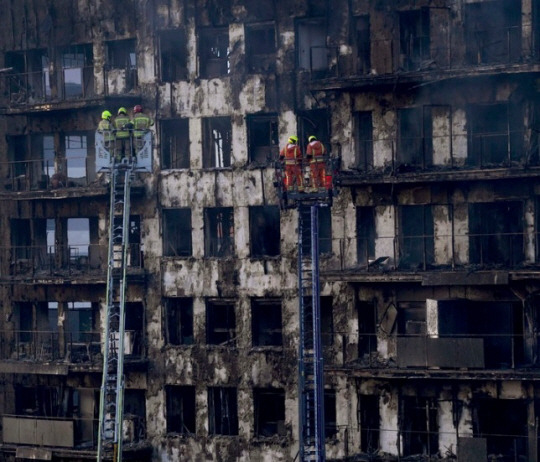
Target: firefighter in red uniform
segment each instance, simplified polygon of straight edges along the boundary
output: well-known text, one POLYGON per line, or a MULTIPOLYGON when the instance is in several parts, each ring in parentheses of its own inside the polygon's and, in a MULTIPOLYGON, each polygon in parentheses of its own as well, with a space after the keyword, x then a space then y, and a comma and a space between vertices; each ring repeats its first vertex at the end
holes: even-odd
POLYGON ((326 158, 325 160, 326 150, 322 142, 319 141, 315 136, 311 135, 308 139, 308 143, 306 151, 307 158, 310 163, 312 186, 316 192, 327 189, 326 178, 326 158))
POLYGON ((284 185, 286 190, 291 190, 295 184, 298 191, 303 191, 302 162, 302 154, 300 146, 298 144, 298 137, 293 135, 289 137, 287 145, 280 151, 280 161, 284 162, 284 171, 285 175, 284 180, 284 185))

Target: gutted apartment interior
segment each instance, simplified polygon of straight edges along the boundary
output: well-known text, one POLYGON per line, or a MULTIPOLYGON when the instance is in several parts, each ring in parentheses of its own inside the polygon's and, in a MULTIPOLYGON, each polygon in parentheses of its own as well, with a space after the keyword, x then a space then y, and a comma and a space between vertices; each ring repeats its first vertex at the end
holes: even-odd
POLYGON ((274 161, 289 135, 296 134, 304 151, 310 134, 319 137, 339 166, 333 206, 319 208, 319 248, 321 256, 321 338, 323 346, 326 454, 327 460, 397 460, 538 461, 540 405, 540 145, 540 6, 535 0, 297 0, 156 0, 95 3, 72 0, 7 0, 0 22, 0 303, 0 460, 91 460, 96 456, 108 261, 109 180, 106 172, 96 172, 95 130, 103 111, 141 104, 153 121, 153 173, 136 173, 131 190, 125 333, 124 459, 136 461, 179 460, 293 461, 299 452, 298 376, 298 210, 281 210, 274 186, 274 161))

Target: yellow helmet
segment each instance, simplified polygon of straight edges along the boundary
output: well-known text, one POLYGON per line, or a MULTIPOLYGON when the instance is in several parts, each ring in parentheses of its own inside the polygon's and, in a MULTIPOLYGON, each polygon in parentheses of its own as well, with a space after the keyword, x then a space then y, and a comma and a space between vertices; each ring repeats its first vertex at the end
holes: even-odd
POLYGON ((102 112, 102 119, 107 120, 111 118, 112 116, 111 112, 107 110, 106 110, 102 112))
POLYGON ((315 140, 317 140, 316 136, 312 135, 310 137, 309 135, 308 141, 311 142, 315 140))
POLYGON ((289 143, 293 144, 297 144, 298 140, 298 137, 294 135, 291 135, 288 140, 289 143))
POLYGON ((121 106, 118 110, 118 115, 122 114, 127 115, 127 112, 126 108, 122 107, 121 106))

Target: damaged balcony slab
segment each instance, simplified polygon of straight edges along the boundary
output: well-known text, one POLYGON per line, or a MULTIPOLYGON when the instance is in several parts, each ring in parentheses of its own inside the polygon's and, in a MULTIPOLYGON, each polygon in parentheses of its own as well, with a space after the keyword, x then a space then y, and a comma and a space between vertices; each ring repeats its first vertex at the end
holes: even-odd
POLYGON ((431 272, 427 273, 422 276, 422 286, 438 286, 457 285, 461 286, 474 285, 507 285, 509 282, 509 273, 506 271, 483 271, 481 272, 443 272, 439 273, 431 272))
POLYGON ((47 363, 12 361, 0 361, 0 373, 5 374, 25 374, 48 375, 60 375, 67 376, 69 371, 69 364, 57 364, 47 363))

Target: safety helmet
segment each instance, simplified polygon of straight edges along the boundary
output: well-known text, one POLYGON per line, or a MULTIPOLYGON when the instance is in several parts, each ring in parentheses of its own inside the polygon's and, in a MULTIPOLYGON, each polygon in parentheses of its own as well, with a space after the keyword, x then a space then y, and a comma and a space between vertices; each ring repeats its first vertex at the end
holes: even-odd
POLYGON ((135 107, 134 105, 133 111, 134 113, 138 113, 142 112, 142 106, 140 105, 136 105, 135 107))
POLYGON ((102 112, 102 119, 107 120, 111 118, 112 116, 111 112, 107 110, 106 110, 102 112))
POLYGON ((126 115, 127 113, 127 112, 126 108, 122 107, 121 106, 118 110, 118 115, 122 114, 126 115))
POLYGON ((316 136, 312 135, 310 137, 309 135, 308 141, 311 142, 315 140, 317 140, 316 136))
POLYGON ((297 144, 298 140, 298 137, 294 135, 291 135, 288 140, 289 143, 293 144, 297 144))

